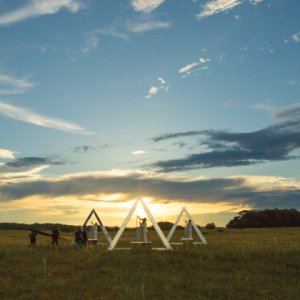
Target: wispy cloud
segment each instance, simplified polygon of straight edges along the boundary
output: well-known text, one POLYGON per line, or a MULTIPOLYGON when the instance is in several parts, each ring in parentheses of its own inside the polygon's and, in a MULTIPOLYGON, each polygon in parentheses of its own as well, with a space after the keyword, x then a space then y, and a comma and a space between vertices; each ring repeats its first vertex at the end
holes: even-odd
POLYGON ((153 10, 157 8, 160 4, 161 4, 166 0, 132 0, 131 3, 135 11, 141 11, 145 13, 149 13, 153 10))
MULTIPOLYGON (((211 61, 211 59, 200 58, 199 61, 200 62, 195 62, 187 65, 187 66, 184 67, 179 70, 179 73, 182 73, 189 72, 189 70, 196 66, 201 64, 204 63, 211 61)), ((207 68, 206 66, 205 69, 207 68)))
POLYGON ((236 107, 241 105, 242 104, 241 100, 235 99, 232 99, 228 100, 225 102, 223 104, 224 107, 236 107))
POLYGON ((139 151, 134 151, 130 153, 134 155, 136 156, 146 154, 150 153, 149 152, 141 150, 137 150, 139 151))
POLYGON ((0 90, 0 95, 4 95, 19 94, 23 93, 27 90, 26 89, 34 87, 36 84, 35 82, 31 82, 24 78, 22 79, 18 79, 8 75, 1 73, 0 74, 0 86, 2 87, 0 90))
POLYGON ((0 102, 0 113, 10 118, 34 124, 40 126, 56 129, 71 133, 88 135, 93 133, 86 130, 85 129, 74 124, 60 119, 56 119, 41 115, 38 114, 30 110, 16 107, 0 102))
POLYGON ((127 25, 127 29, 133 32, 142 32, 151 30, 156 29, 164 28, 168 28, 171 26, 170 22, 151 21, 146 21, 148 22, 128 22, 127 25))
POLYGON ((162 78, 158 78, 159 81, 161 81, 162 85, 158 87, 154 86, 151 87, 147 96, 143 97, 146 98, 150 98, 154 95, 160 90, 165 90, 167 92, 169 88, 169 86, 165 87, 165 82, 162 78))
POLYGON ((14 158, 14 154, 18 153, 19 152, 9 150, 1 149, 0 150, 0 158, 7 158, 12 159, 14 158))
POLYGON ((243 3, 244 0, 214 0, 212 1, 211 1, 202 6, 203 9, 201 13, 196 16, 197 18, 198 19, 199 19, 224 11, 231 9, 236 6, 242 3, 243 3))
POLYGON ((7 25, 12 23, 39 16, 48 14, 52 14, 57 13, 60 9, 65 8, 69 10, 70 12, 74 13, 79 10, 84 8, 84 4, 78 0, 31 0, 28 5, 8 13, 0 16, 0 25, 7 25))
POLYGON ((92 49, 98 48, 97 47, 100 41, 97 36, 92 35, 94 36, 92 36, 87 39, 85 47, 80 51, 78 52, 85 54, 86 54, 92 49))
POLYGON ((116 30, 114 27, 112 27, 108 28, 99 30, 95 30, 91 33, 94 35, 97 34, 107 35, 115 37, 124 39, 124 40, 128 41, 129 39, 128 35, 125 34, 117 31, 116 30))
MULTIPOLYGON (((242 3, 246 2, 246 0, 214 0, 207 2, 205 5, 201 5, 202 9, 202 11, 200 14, 196 15, 197 19, 201 19, 218 13, 221 12, 229 10, 242 3)), ((262 0, 249 0, 250 3, 256 5, 260 2, 264 1, 262 0)), ((239 19, 241 18, 237 15, 236 14, 235 18, 239 19)))
POLYGON ((294 42, 300 42, 300 32, 297 34, 292 35, 292 38, 294 42))
POLYGON ((179 70, 179 73, 187 72, 192 68, 197 65, 199 64, 197 62, 193 62, 195 63, 189 64, 188 65, 184 67, 179 70))

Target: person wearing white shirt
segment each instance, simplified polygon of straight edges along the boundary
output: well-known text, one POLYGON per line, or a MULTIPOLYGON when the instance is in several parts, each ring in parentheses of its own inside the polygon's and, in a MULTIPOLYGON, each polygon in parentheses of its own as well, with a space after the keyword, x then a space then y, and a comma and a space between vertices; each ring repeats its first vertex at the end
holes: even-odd
POLYGON ((96 240, 97 240, 97 234, 98 226, 96 222, 95 224, 91 223, 95 226, 91 227, 93 228, 93 239, 96 240))
POLYGON ((191 221, 190 219, 187 223, 186 221, 187 225, 187 230, 188 238, 192 238, 192 230, 193 226, 191 222, 191 221))
POLYGON ((144 235, 144 239, 146 243, 147 241, 147 231, 148 233, 147 224, 146 222, 147 220, 146 218, 142 219, 138 216, 136 216, 140 219, 144 221, 141 223, 142 231, 144 235))

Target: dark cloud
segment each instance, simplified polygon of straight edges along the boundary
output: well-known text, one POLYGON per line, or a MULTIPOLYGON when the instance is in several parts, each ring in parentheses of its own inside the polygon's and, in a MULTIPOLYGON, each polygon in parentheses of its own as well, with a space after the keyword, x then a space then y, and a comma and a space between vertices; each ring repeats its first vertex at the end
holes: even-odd
POLYGON ((213 204, 222 203, 230 203, 234 205, 242 206, 249 205, 258 208, 300 208, 300 190, 286 187, 283 189, 275 188, 264 191, 258 190, 254 185, 247 185, 247 177, 202 179, 191 181, 179 180, 172 180, 161 178, 149 177, 145 177, 139 174, 132 174, 124 176, 114 176, 98 173, 96 174, 80 174, 67 177, 65 176, 55 180, 51 179, 43 180, 15 182, 10 184, 4 183, 0 185, 0 202, 6 202, 14 200, 19 200, 31 196, 39 196, 41 201, 45 198, 53 198, 65 196, 69 196, 78 200, 89 201, 111 202, 107 200, 98 200, 96 195, 101 194, 113 195, 111 194, 122 194, 122 198, 111 201, 114 202, 124 202, 135 199, 139 194, 145 197, 154 198, 156 202, 162 203, 175 202, 186 202, 209 203, 213 204))
POLYGON ((16 168, 28 167, 44 165, 63 165, 71 163, 73 163, 61 158, 60 156, 56 155, 49 155, 51 156, 39 157, 23 157, 15 159, 5 164, 5 166, 16 168))
POLYGON ((177 145, 180 147, 178 148, 182 148, 187 145, 185 144, 187 143, 182 142, 176 142, 172 144, 176 146, 177 145))
POLYGON ((203 134, 207 131, 189 131, 189 132, 171 133, 159 135, 155 137, 147 139, 153 142, 157 142, 169 139, 184 137, 187 137, 194 136, 203 134))
MULTIPOLYGON (((103 144, 105 145, 101 145, 97 148, 102 149, 104 149, 109 148, 114 146, 116 145, 109 144, 103 144)), ((119 144, 115 144, 117 145, 119 144)))
POLYGON ((206 146, 209 151, 196 154, 189 155, 183 158, 164 161, 159 161, 144 167, 149 168, 158 168, 158 172, 165 173, 196 169, 218 167, 227 167, 253 165, 260 163, 275 161, 284 161, 298 158, 294 151, 300 148, 300 118, 296 117, 300 114, 300 108, 295 109, 287 110, 275 115, 276 118, 293 118, 293 120, 280 123, 255 132, 247 133, 237 133, 225 131, 208 130, 183 133, 167 134, 152 138, 153 141, 160 141, 166 139, 175 138, 184 136, 201 135, 205 138, 199 141, 199 146, 206 146))
MULTIPOLYGON (((99 147, 87 146, 78 146, 74 148, 73 152, 78 153, 88 153, 95 150, 100 149, 98 150, 106 149, 111 147, 115 147, 121 145, 122 145, 122 143, 118 143, 116 144, 108 144, 100 145, 99 147)), ((131 145, 131 143, 125 143, 126 146, 131 145)))
POLYGON ((95 148, 91 146, 77 146, 73 151, 73 152, 78 153, 88 153, 93 150, 95 150, 95 148))
POLYGON ((169 152, 165 149, 163 149, 161 148, 162 149, 153 148, 151 150, 165 152, 169 152))

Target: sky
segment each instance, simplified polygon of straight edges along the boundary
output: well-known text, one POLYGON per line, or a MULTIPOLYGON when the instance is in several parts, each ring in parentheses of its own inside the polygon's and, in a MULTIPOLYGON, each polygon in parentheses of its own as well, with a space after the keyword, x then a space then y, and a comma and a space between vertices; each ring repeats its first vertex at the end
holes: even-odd
MULTIPOLYGON (((300 25, 298 0, 31 0, 0 1, 0 222, 82 224, 94 207, 105 226, 120 226, 138 196, 143 198, 156 221, 175 221, 184 205, 198 225, 214 222, 218 226, 224 226, 240 211, 247 209, 300 208, 299 150, 300 146, 300 59, 300 25)), ((140 205, 135 215, 146 216, 140 205)), ((136 226, 134 216, 128 226, 136 226)))

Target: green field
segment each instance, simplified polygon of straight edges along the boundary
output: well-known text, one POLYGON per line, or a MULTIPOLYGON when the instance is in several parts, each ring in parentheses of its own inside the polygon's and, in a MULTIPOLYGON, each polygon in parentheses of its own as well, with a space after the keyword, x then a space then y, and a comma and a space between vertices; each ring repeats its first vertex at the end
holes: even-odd
MULTIPOLYGON (((29 231, 18 231, 0 230, 0 299, 125 299, 300 299, 300 228, 275 228, 264 229, 226 230, 222 232, 210 231, 205 236, 209 245, 199 245, 184 247, 174 247, 174 251, 156 251, 141 247, 128 251, 106 251, 107 247, 99 246, 92 246, 77 250, 67 242, 61 241, 58 249, 53 249, 49 237, 37 236, 37 244, 35 248, 29 248, 29 231)), ((117 247, 129 247, 134 232, 125 231, 117 247)), ((149 231, 147 239, 153 241, 153 247, 162 245, 156 233, 149 231)), ((183 232, 176 231, 171 242, 179 242, 183 232)), ((73 240, 73 234, 62 234, 63 237, 73 240)), ((99 241, 105 241, 103 233, 98 232, 99 241)), ((112 238, 117 232, 110 232, 112 238)))

